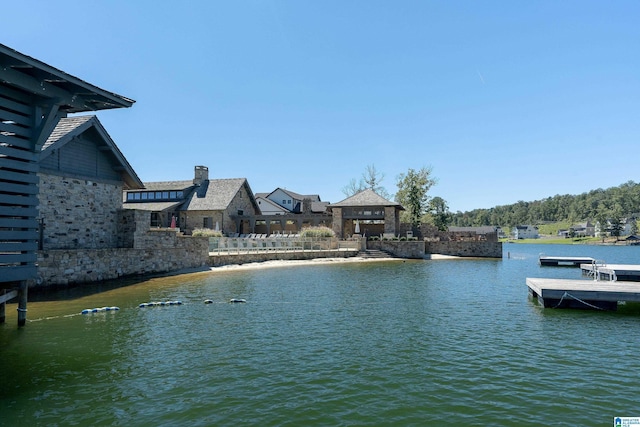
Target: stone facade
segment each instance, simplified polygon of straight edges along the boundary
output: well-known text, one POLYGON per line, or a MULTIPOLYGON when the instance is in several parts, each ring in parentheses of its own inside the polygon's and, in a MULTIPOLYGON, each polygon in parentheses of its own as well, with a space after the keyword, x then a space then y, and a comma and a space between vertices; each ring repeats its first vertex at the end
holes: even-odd
POLYGON ((122 184, 111 183, 40 173, 39 178, 39 211, 38 220, 42 221, 44 225, 42 232, 42 249, 101 248, 114 248, 118 246, 118 233, 117 212, 122 203, 122 184))
POLYGON ((502 242, 476 241, 436 241, 434 242, 425 242, 425 252, 428 254, 438 254, 465 257, 477 257, 502 258, 502 242))
POLYGON ((145 249, 132 248, 80 249, 82 250, 66 249, 38 251, 38 279, 31 287, 43 288, 76 284, 115 279, 125 276, 162 273, 191 268, 207 267, 209 261, 208 250, 208 238, 202 237, 183 236, 172 230, 156 230, 147 232, 144 238, 145 249))
POLYGON ((367 241, 366 246, 369 249, 375 249, 384 251, 392 254, 398 257, 416 259, 421 259, 425 257, 425 246, 423 241, 418 241, 379 240, 375 241, 367 241))
POLYGON ((367 248, 382 250, 399 257, 408 258, 428 258, 430 254, 437 254, 464 257, 473 257, 502 258, 502 242, 472 241, 439 241, 435 242, 423 241, 415 241, 381 240, 379 241, 367 241, 367 248))

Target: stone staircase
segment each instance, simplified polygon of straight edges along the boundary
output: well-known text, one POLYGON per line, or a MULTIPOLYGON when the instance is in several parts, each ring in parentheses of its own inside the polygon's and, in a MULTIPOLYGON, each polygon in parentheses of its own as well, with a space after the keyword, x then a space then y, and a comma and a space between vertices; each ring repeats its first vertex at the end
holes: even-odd
POLYGON ((358 255, 359 258, 370 259, 391 258, 394 258, 395 256, 387 252, 381 250, 371 249, 367 249, 359 252, 358 255))

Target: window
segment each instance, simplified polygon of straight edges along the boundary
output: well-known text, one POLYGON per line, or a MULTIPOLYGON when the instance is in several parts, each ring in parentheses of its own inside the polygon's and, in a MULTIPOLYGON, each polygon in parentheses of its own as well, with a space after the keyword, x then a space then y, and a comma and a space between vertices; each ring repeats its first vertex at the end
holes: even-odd
POLYGON ((169 195, 170 200, 171 199, 175 199, 176 197, 176 193, 175 191, 171 191, 169 195))
POLYGON ((291 202, 290 198, 288 201, 287 199, 287 204, 291 205, 292 200, 291 202))
POLYGON ((203 220, 203 228, 207 229, 210 228, 210 218, 208 217, 204 217, 203 220))
POLYGON ((128 192, 127 195, 127 201, 133 200, 134 198, 134 194, 130 192, 128 192))
POLYGON ((183 191, 177 191, 176 193, 176 197, 181 199, 182 197, 183 199, 183 191))
POLYGON ((154 200, 155 198, 155 193, 153 192, 149 192, 148 195, 148 199, 150 200, 154 200))
POLYGON ((142 193, 141 194, 141 199, 143 200, 147 200, 148 196, 148 193, 144 192, 142 193))
POLYGON ((134 193, 134 199, 136 200, 140 200, 141 194, 139 193, 134 193))
POLYGON ((156 192, 155 194, 155 198, 157 199, 161 199, 162 197, 162 193, 160 192, 156 192))
POLYGON ((162 198, 164 199, 168 199, 169 197, 169 192, 167 191, 163 191, 162 194, 162 198))

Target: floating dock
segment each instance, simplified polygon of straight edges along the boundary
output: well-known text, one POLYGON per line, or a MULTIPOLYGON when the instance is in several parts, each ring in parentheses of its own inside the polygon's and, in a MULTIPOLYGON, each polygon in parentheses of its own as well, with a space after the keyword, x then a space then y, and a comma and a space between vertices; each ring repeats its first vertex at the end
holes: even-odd
POLYGON ((616 310, 618 301, 640 302, 640 283, 629 282, 585 280, 537 278, 527 278, 526 283, 532 296, 537 298, 540 303, 546 308, 572 308, 612 310, 616 310))
POLYGON ((541 255, 539 258, 539 262, 541 266, 565 266, 580 267, 581 264, 591 264, 595 262, 595 259, 590 257, 574 257, 552 256, 545 256, 541 255))
POLYGON ((608 280, 627 281, 640 282, 640 265, 622 264, 604 264, 592 263, 590 264, 582 264, 580 265, 583 275, 593 277, 597 277, 598 280, 608 280))

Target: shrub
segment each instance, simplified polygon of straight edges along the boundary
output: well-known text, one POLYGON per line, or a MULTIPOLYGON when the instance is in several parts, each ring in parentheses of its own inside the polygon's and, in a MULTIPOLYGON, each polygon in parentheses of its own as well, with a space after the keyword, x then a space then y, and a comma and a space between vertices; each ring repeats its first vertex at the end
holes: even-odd
POLYGON ((324 237, 334 237, 335 235, 334 231, 330 228, 322 226, 316 227, 309 227, 302 229, 300 233, 301 237, 311 237, 315 238, 324 237))
POLYGON ((201 237, 222 237, 223 235, 221 231, 212 230, 212 229, 197 228, 192 231, 192 236, 201 237))

